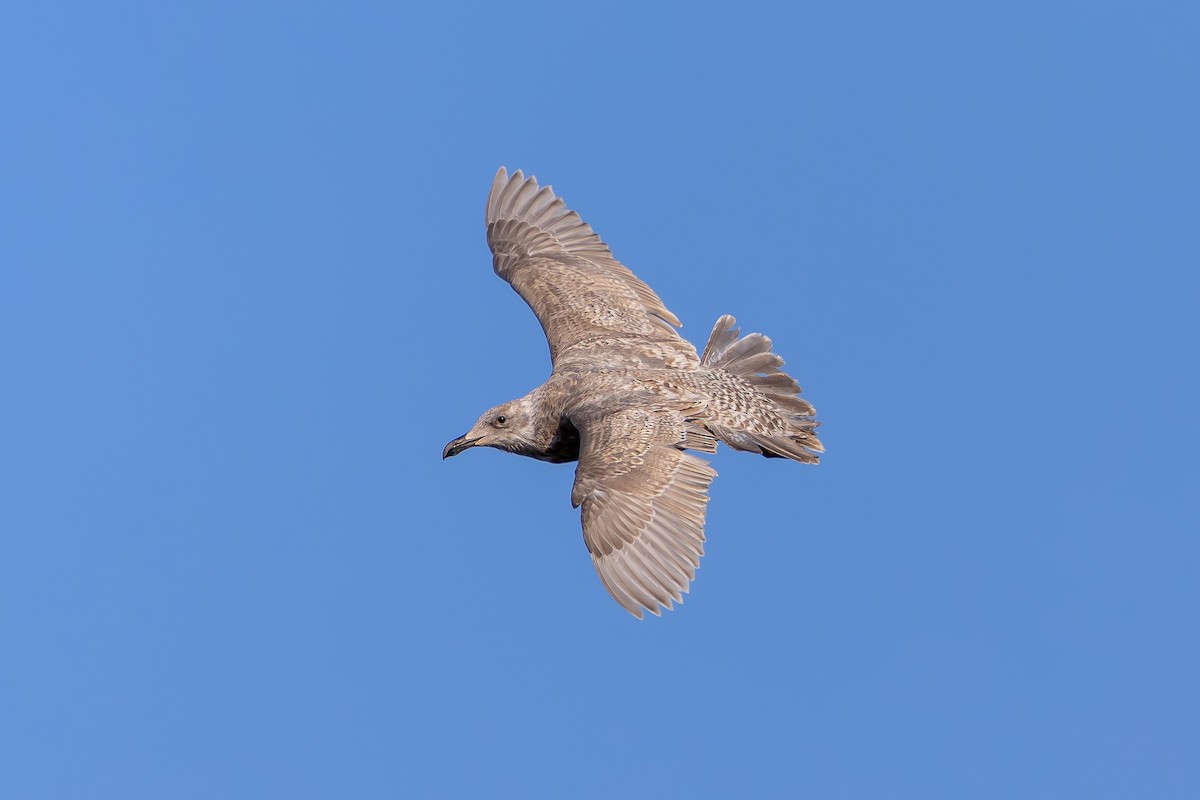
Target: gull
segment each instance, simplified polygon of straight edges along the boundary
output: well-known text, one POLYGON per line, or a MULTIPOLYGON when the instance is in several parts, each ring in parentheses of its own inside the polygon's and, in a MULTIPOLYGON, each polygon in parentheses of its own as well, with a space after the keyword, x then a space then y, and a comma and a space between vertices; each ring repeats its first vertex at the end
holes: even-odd
POLYGON ((486 203, 487 238, 495 271, 527 302, 541 324, 550 348, 552 371, 549 380, 522 397, 491 408, 463 435, 445 445, 443 459, 481 445, 553 463, 578 462, 570 502, 581 509, 583 537, 603 586, 622 607, 641 620, 645 610, 657 615, 683 601, 704 553, 707 490, 717 472, 695 453, 714 454, 719 441, 736 450, 815 464, 822 452, 813 405, 801 398, 798 383, 784 371, 770 339, 756 332, 741 337, 732 315, 718 319, 701 354, 676 332, 681 323, 646 284, 613 257, 609 247, 548 185, 500 167, 486 203))

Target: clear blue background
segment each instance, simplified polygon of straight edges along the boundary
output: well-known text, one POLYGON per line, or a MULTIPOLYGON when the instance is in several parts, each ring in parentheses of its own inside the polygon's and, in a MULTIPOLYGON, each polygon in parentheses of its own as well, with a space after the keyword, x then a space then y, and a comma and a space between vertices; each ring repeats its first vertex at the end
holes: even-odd
POLYGON ((1197 350, 1200 339, 1200 11, 1195 3, 458 4, 236 3, 11 4, 0 17, 0 795, 13 798, 737 797, 932 798, 1200 798, 1200 493, 1197 350), (640 624, 607 597, 592 570, 568 496, 574 471, 485 450, 442 463, 439 450, 490 405, 525 393, 549 373, 545 344, 533 315, 491 271, 482 222, 485 192, 501 163, 552 182, 702 341, 721 312, 771 336, 820 413, 829 456, 816 469, 726 452, 716 456, 707 557, 685 606, 640 624))

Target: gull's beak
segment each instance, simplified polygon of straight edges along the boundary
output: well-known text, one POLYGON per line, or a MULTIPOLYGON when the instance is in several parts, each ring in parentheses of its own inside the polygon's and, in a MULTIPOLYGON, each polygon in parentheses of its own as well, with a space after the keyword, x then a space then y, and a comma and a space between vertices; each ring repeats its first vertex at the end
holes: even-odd
POLYGON ((442 453, 443 460, 456 455, 474 446, 482 437, 469 438, 465 435, 453 440, 446 445, 442 453))

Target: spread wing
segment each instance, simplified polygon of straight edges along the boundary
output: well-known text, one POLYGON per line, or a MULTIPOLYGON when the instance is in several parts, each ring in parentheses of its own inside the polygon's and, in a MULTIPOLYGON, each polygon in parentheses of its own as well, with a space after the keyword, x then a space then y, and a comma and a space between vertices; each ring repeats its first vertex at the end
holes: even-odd
POLYGON ((525 178, 519 169, 510 176, 503 167, 497 173, 487 201, 486 214, 488 243, 493 253, 495 272, 510 284, 528 304, 542 324, 556 368, 568 362, 582 368, 615 365, 652 368, 693 367, 699 364, 695 349, 674 330, 680 323, 650 288, 614 258, 605 242, 547 186, 540 188, 534 177, 525 178))
POLYGON ((584 539, 602 583, 619 604, 640 619, 645 609, 658 616, 662 606, 670 610, 673 602, 681 603, 703 555, 707 488, 717 473, 705 461, 682 451, 681 446, 695 446, 685 417, 674 411, 633 409, 578 424, 581 450, 572 497, 573 505, 580 505, 584 539))

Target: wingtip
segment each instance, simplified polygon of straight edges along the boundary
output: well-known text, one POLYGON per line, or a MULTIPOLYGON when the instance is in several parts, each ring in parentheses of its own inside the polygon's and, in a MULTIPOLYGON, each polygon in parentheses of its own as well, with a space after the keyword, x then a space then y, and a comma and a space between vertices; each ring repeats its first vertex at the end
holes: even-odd
POLYGON ((498 184, 505 183, 511 180, 519 182, 525 179, 523 170, 519 169, 514 170, 510 173, 509 169, 505 165, 501 165, 496 172, 494 179, 494 184, 498 184))
POLYGON ((485 207, 485 219, 490 224, 499 217, 512 212, 514 203, 517 203, 522 196, 529 197, 538 190, 538 183, 536 178, 532 176, 526 177, 522 170, 518 169, 509 174, 507 167, 502 165, 497 171, 490 189, 485 207))
MULTIPOLYGON (((493 193, 498 188, 508 182, 509 178, 509 174, 507 168, 501 164, 494 177, 492 187, 493 193)), ((519 169, 516 174, 519 174, 519 169)))

